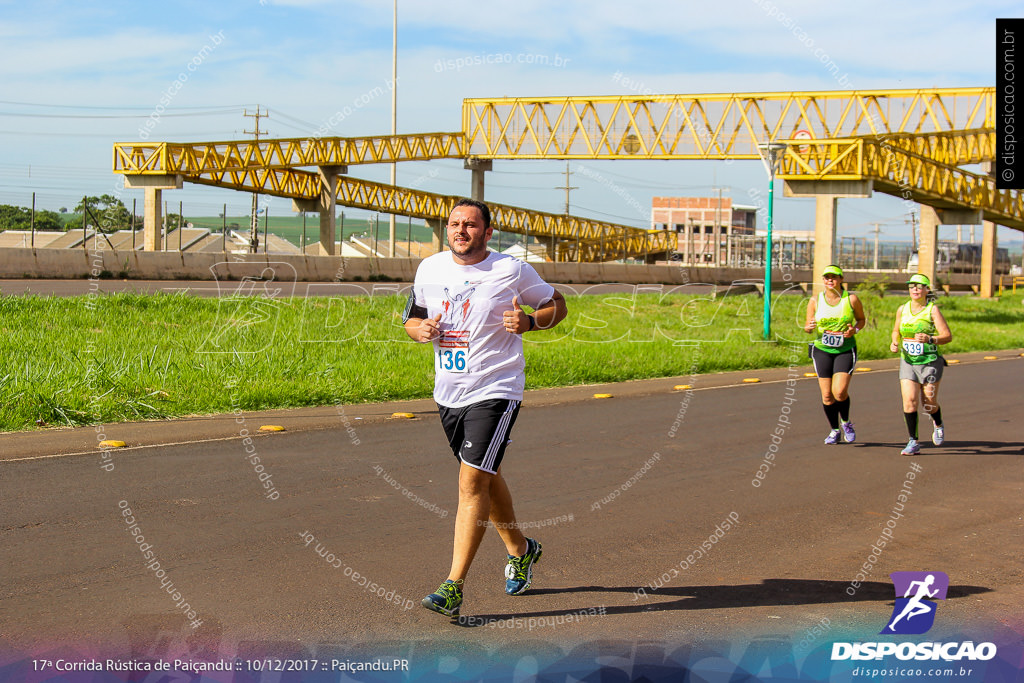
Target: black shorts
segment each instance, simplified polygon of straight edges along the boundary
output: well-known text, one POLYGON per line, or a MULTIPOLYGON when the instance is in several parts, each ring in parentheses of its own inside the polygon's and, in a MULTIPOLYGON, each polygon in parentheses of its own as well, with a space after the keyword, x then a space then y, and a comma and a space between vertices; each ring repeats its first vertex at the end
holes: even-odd
POLYGON ((501 464, 511 431, 519 412, 520 400, 492 399, 458 408, 450 408, 438 404, 441 422, 456 459, 474 468, 494 474, 501 464))
POLYGON ((856 347, 842 353, 830 353, 822 350, 812 344, 809 349, 816 375, 820 378, 832 378, 834 374, 844 373, 852 374, 856 365, 857 355, 856 347))

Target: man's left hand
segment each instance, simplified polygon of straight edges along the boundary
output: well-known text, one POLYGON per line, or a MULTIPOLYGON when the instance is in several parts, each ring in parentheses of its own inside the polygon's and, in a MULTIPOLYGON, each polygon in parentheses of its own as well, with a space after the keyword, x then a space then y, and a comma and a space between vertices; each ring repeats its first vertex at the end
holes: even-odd
POLYGON ((512 310, 503 311, 503 324, 506 330, 512 334, 522 334, 530 329, 530 320, 528 315, 520 307, 517 300, 517 295, 512 298, 512 310))

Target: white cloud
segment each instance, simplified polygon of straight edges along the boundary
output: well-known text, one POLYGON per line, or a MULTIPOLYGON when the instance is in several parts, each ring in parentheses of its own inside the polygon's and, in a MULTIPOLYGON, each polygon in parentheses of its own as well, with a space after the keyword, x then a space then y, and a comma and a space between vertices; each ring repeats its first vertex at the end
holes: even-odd
POLYGON ((140 69, 168 66, 183 68, 189 59, 209 41, 207 35, 173 35, 157 33, 148 29, 121 30, 102 35, 57 37, 25 27, 18 35, 4 40, 0 47, 0 74, 6 78, 79 77, 85 71, 100 77, 112 74, 138 73, 140 69))

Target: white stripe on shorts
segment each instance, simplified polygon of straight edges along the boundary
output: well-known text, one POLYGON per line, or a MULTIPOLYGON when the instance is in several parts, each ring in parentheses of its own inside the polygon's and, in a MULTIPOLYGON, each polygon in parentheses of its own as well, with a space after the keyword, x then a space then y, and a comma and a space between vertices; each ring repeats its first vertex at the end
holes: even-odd
POLYGON ((480 466, 484 470, 490 472, 495 472, 494 463, 499 449, 508 441, 509 425, 511 418, 520 402, 513 400, 509 400, 509 403, 505 411, 500 420, 480 466))

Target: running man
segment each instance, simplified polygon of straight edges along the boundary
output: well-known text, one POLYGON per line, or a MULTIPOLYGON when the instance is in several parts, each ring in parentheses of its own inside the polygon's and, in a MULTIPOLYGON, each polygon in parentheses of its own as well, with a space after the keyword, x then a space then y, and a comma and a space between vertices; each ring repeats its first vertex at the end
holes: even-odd
POLYGON ((505 593, 520 596, 531 586, 533 564, 541 558, 542 544, 524 536, 517 526, 511 494, 501 474, 501 464, 522 399, 525 381, 522 333, 553 328, 568 314, 563 296, 539 276, 533 267, 512 257, 488 251, 487 244, 492 233, 489 208, 481 202, 464 198, 454 206, 447 223, 448 251, 432 255, 420 263, 403 320, 408 335, 416 342, 433 344, 435 376, 434 396, 450 447, 459 463, 459 501, 455 524, 453 555, 448 578, 420 603, 426 608, 451 617, 459 614, 466 577, 490 519, 505 545, 507 557, 505 593), (522 304, 534 310, 531 315, 521 308, 522 304))
POLYGON ((940 406, 937 401, 940 382, 946 362, 938 352, 938 346, 952 341, 952 334, 945 319, 933 301, 928 301, 931 280, 924 274, 915 274, 908 281, 910 300, 897 309, 890 345, 890 353, 900 353, 900 366, 899 375, 904 415, 909 437, 908 445, 901 451, 902 455, 917 455, 920 451, 918 436, 918 408, 923 399, 925 412, 931 416, 933 424, 932 441, 935 446, 941 445, 944 440, 944 428, 940 406))
POLYGON ((857 358, 857 347, 854 335, 865 327, 866 319, 862 304, 858 297, 843 289, 843 271, 838 265, 829 265, 823 271, 824 291, 808 302, 804 330, 809 333, 818 333, 818 337, 812 344, 809 350, 819 384, 824 411, 830 427, 830 434, 824 439, 824 444, 837 444, 841 434, 846 443, 853 443, 857 437, 850 416, 849 386, 857 358))
POLYGON ((933 608, 922 602, 926 598, 930 598, 935 596, 939 591, 938 587, 933 591, 927 590, 935 583, 935 576, 929 573, 923 581, 914 581, 910 583, 903 597, 907 598, 917 585, 917 591, 915 595, 909 599, 904 608, 899 615, 895 617, 891 623, 887 627, 889 631, 894 632, 894 625, 904 617, 909 621, 913 617, 931 612, 933 608))

